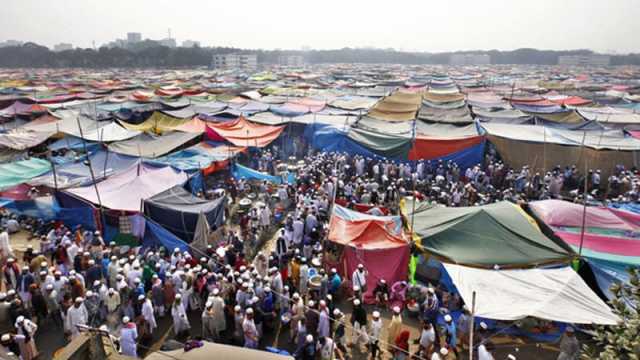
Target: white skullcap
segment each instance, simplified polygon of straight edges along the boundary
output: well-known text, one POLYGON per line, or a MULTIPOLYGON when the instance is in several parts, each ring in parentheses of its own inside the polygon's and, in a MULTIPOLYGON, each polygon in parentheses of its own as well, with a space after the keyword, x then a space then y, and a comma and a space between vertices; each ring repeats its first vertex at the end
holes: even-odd
POLYGON ((440 349, 440 354, 444 356, 448 355, 449 352, 447 348, 444 347, 440 349))
POLYGON ((130 322, 130 318, 128 316, 124 316, 126 317, 123 317, 122 321, 124 322, 122 323, 126 323, 125 324, 130 322))
POLYGON ((353 302, 353 304, 357 306, 361 304, 359 303, 361 303, 359 299, 355 299, 353 302))
POLYGON ((394 306, 392 310, 394 311, 392 312, 399 313, 401 312, 401 308, 398 306, 394 306))
POLYGON ((380 312, 378 311, 373 311, 372 316, 375 318, 379 318, 380 316, 380 312))

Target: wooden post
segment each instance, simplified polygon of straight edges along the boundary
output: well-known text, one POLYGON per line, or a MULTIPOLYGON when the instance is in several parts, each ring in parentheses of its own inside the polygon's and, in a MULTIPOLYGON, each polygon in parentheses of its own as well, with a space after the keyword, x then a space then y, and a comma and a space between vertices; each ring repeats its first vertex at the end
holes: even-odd
POLYGON ((475 317, 476 297, 476 293, 477 292, 473 291, 472 296, 472 300, 471 317, 469 333, 469 360, 473 360, 473 342, 475 322, 475 317))

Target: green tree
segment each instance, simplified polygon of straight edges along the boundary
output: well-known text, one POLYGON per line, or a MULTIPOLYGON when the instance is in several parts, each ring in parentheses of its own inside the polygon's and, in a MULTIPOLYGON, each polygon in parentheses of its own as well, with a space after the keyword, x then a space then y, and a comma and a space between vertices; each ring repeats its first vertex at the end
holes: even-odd
POLYGON ((616 326, 600 326, 596 328, 596 333, 593 343, 585 344, 584 349, 585 356, 590 359, 613 360, 640 360, 640 271, 637 267, 628 270, 631 278, 627 284, 612 284, 611 291, 614 297, 610 302, 615 314, 619 316, 621 320, 620 324, 616 326))

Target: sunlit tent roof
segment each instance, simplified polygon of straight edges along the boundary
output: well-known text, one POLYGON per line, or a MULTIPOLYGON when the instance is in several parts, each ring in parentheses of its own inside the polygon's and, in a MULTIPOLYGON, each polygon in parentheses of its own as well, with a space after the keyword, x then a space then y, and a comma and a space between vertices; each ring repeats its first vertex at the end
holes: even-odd
POLYGON ((142 200, 147 199, 174 186, 179 185, 187 181, 187 177, 186 173, 174 169, 168 166, 164 167, 155 167, 142 163, 130 167, 126 170, 94 185, 68 189, 68 193, 97 205, 101 202, 104 207, 115 210, 140 211, 142 207, 142 200), (99 193, 100 202, 98 199, 99 193))
POLYGON ((159 134, 175 130, 178 127, 190 121, 191 119, 176 118, 166 115, 158 111, 152 114, 147 120, 139 124, 130 124, 121 120, 121 124, 126 128, 130 130, 149 132, 153 132, 159 134))
POLYGON ((207 131, 207 136, 211 139, 217 141, 228 141, 236 146, 255 147, 264 147, 268 145, 278 137, 284 129, 284 126, 273 126, 257 124, 248 121, 242 116, 237 119, 226 123, 209 124, 207 131))
POLYGON ((101 150, 89 156, 89 161, 84 158, 77 162, 71 162, 56 166, 55 173, 51 171, 41 176, 35 177, 27 182, 32 185, 45 186, 61 189, 87 185, 91 183, 93 179, 89 169, 90 162, 96 182, 126 169, 138 162, 137 158, 122 155, 115 153, 111 153, 101 150))
POLYGON ((481 269, 451 264, 443 264, 446 270, 465 302, 471 305, 475 291, 475 316, 499 320, 518 320, 529 316, 549 320, 569 323, 614 325, 620 320, 611 310, 588 286, 571 267, 503 270, 481 269))
POLYGON ((57 110, 54 116, 45 115, 23 126, 22 129, 30 131, 58 133, 62 133, 85 139, 91 141, 99 141, 108 142, 119 141, 129 139, 141 133, 140 132, 127 130, 113 121, 97 121, 81 115, 77 110, 57 110))
POLYGON ((108 147, 110 151, 126 155, 143 157, 154 158, 164 155, 179 147, 200 136, 198 133, 190 133, 175 131, 160 135, 155 135, 148 133, 143 133, 131 139, 110 144, 108 147))
POLYGON ((335 115, 327 115, 315 113, 292 117, 285 117, 277 115, 271 112, 262 112, 251 116, 248 119, 252 122, 267 125, 282 125, 290 123, 299 124, 321 124, 344 125, 352 123, 356 121, 357 116, 335 115))
POLYGON ((144 200, 144 211, 145 215, 164 227, 183 240, 191 242, 193 239, 199 214, 203 212, 210 227, 220 227, 224 222, 224 206, 227 199, 223 197, 213 200, 208 200, 197 197, 193 195, 181 186, 175 186, 148 199, 144 200))
POLYGON ((343 96, 333 100, 329 102, 329 105, 336 108, 347 110, 367 110, 373 106, 377 101, 377 99, 369 97, 359 96, 343 96))
POLYGON ((495 265, 513 267, 533 266, 545 263, 560 263, 568 261, 573 253, 565 244, 555 242, 542 234, 533 220, 514 204, 505 201, 483 206, 450 208, 417 203, 415 215, 411 214, 412 206, 408 200, 403 209, 409 222, 413 223, 415 235, 419 237, 419 245, 425 250, 442 258, 447 262, 470 265, 491 267, 495 265))
POLYGON ((8 133, 4 133, 0 134, 0 146, 16 150, 25 150, 38 145, 46 141, 50 137, 55 134, 52 132, 34 132, 16 131, 12 131, 8 133))
POLYGON ((51 169, 51 164, 49 161, 37 158, 32 158, 28 159, 9 163, 0 164, 0 191, 23 183, 33 178, 45 173, 51 169))
POLYGON ((181 170, 189 172, 203 169, 209 167, 212 163, 227 160, 246 149, 242 147, 228 146, 224 145, 214 146, 203 142, 181 150, 152 160, 150 159, 145 161, 150 162, 155 162, 169 165, 181 170))
POLYGON ((415 119, 417 111, 422 99, 422 95, 420 93, 416 93, 401 91, 397 91, 392 94, 382 99, 371 108, 368 114, 370 117, 382 120, 393 121, 405 121, 415 119))
POLYGON ((466 106, 450 109, 441 109, 430 107, 422 106, 418 114, 418 119, 429 122, 459 124, 468 124, 474 122, 467 107, 466 106))
POLYGON ((590 107, 589 108, 581 107, 576 109, 580 115, 589 120, 593 120, 605 123, 632 124, 640 124, 640 114, 630 111, 622 109, 616 109, 609 107, 600 108, 590 107))

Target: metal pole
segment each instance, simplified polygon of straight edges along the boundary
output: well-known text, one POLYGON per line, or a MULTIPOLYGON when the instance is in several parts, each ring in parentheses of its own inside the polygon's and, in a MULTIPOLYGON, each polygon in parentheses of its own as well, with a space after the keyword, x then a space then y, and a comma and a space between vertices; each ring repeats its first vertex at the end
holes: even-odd
POLYGON ((474 326, 475 318, 476 297, 476 293, 477 292, 473 291, 472 296, 471 320, 470 323, 469 328, 470 326, 469 333, 469 360, 473 360, 473 351, 474 345, 473 347, 474 339, 474 330, 475 324, 474 326))
POLYGON ((88 163, 89 165, 89 169, 92 180, 96 194, 96 196, 98 203, 100 211, 101 216, 102 214, 103 208, 102 204, 101 199, 94 174, 90 157, 88 153, 86 142, 80 122, 79 117, 76 117, 78 127, 82 141, 85 154, 86 154, 88 163))
POLYGON ((578 255, 581 257, 583 246, 585 231, 586 220, 587 204, 588 179, 588 170, 584 144, 585 144, 586 134, 586 129, 583 133, 582 146, 582 155, 584 163, 584 174, 585 178, 584 181, 583 204, 583 208, 582 221, 579 251, 578 255))

